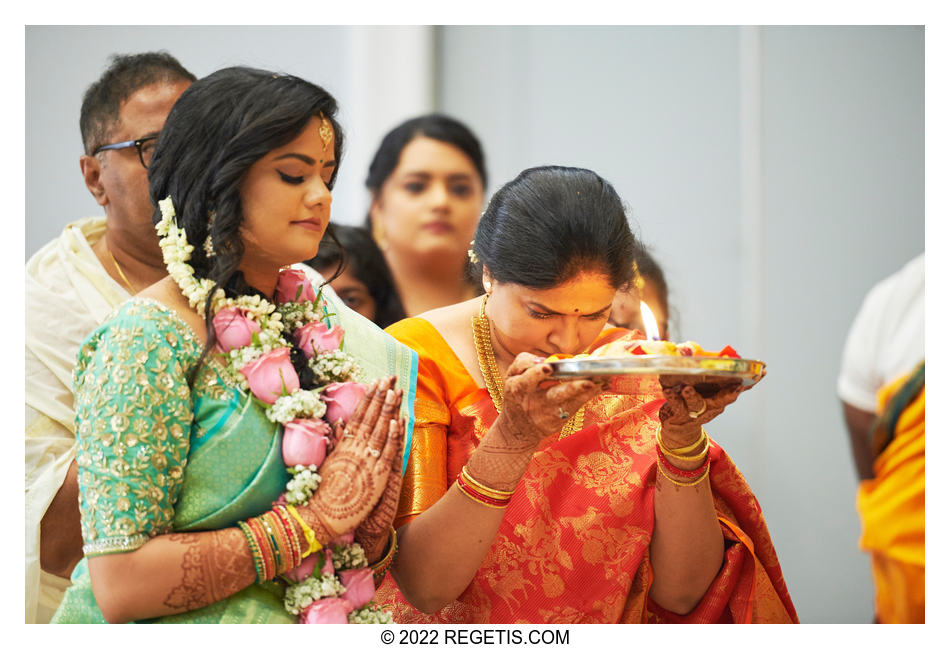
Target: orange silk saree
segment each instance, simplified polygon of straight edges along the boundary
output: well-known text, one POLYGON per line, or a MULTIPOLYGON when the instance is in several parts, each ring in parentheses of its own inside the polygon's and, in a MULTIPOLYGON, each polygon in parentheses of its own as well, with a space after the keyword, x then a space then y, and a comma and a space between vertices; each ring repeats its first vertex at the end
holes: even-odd
MULTIPOLYGON (((726 545, 723 567, 700 603, 688 616, 679 616, 657 606, 648 596, 652 576, 648 552, 652 532, 655 467, 654 434, 659 425, 656 414, 662 401, 656 378, 645 378, 641 395, 601 396, 586 404, 583 428, 568 436, 552 435, 540 445, 505 514, 499 533, 470 585, 457 600, 433 615, 422 614, 405 601, 391 577, 386 578, 375 601, 388 605, 398 623, 444 622, 449 623, 787 622, 798 622, 758 502, 732 462, 719 446, 711 443, 711 483, 726 545)), ((497 414, 486 388, 479 388, 455 354, 430 322, 412 317, 386 330, 420 354, 415 408, 416 422, 396 525, 406 524, 437 501, 448 489, 497 414)), ((630 332, 612 329, 601 336, 594 347, 630 332)))

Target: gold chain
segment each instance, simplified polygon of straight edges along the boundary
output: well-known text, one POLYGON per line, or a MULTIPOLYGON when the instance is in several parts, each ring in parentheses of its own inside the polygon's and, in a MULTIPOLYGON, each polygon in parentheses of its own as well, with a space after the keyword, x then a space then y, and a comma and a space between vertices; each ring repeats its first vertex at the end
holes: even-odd
MULTIPOLYGON (((503 402, 503 384, 491 343, 491 329, 490 322, 485 313, 485 308, 489 295, 485 294, 481 302, 478 315, 472 315, 472 328, 475 347, 480 370, 488 391, 496 410, 500 412, 503 402)), ((583 405, 563 427, 559 439, 567 436, 579 430, 583 423, 585 407, 583 405)))
POLYGON ((106 249, 107 253, 112 261, 118 273, 121 278, 129 288, 131 294, 136 294, 137 292, 132 285, 123 272, 116 259, 109 248, 108 244, 106 244, 106 249))

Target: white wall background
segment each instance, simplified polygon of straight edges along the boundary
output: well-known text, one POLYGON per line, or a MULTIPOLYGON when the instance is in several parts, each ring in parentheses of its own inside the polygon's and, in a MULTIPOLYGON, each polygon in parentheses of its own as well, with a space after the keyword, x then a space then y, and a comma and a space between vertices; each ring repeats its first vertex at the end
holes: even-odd
POLYGON ((359 223, 368 204, 362 184, 369 158, 383 133, 400 120, 435 107, 470 123, 486 147, 491 191, 530 165, 553 163, 591 167, 612 182, 629 205, 636 232, 653 247, 667 274, 679 318, 678 335, 711 347, 726 344, 767 361, 769 376, 709 428, 745 473, 762 503, 794 602, 803 622, 868 622, 873 614, 868 559, 856 549, 860 525, 854 510, 855 477, 834 387, 844 336, 866 290, 924 248, 924 29, 915 27, 413 27, 26 27, 26 252, 28 256, 72 219, 99 212, 78 175, 78 115, 83 89, 100 74, 110 53, 166 48, 199 77, 225 65, 241 63, 293 72, 323 85, 337 97, 349 139, 334 202, 334 219, 359 223))

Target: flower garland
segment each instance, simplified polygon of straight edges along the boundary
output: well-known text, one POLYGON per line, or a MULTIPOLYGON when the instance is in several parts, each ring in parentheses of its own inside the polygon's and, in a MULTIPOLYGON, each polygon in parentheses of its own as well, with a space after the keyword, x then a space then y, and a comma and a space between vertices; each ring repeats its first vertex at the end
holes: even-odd
MULTIPOLYGON (((229 298, 220 287, 211 296, 214 280, 196 277, 189 261, 194 248, 175 221, 175 210, 170 196, 158 202, 163 217, 156 226, 166 267, 193 309, 204 317, 203 306, 209 299, 218 349, 230 379, 259 401, 269 420, 282 425, 282 455, 291 477, 278 504, 301 505, 309 500, 320 484, 319 466, 323 462, 332 430, 328 422, 346 421, 368 388, 358 382, 362 372, 356 359, 342 350, 344 332, 340 325, 330 326, 329 314, 321 293, 315 293, 303 270, 281 269, 276 290, 277 306, 257 295, 229 298), (289 356, 292 346, 284 336, 286 331, 307 357, 319 388, 304 390, 289 356)), ((392 623, 392 615, 370 603, 375 591, 372 574, 361 546, 349 534, 332 541, 329 546, 306 557, 301 564, 281 577, 287 584, 283 606, 303 623, 392 623)))

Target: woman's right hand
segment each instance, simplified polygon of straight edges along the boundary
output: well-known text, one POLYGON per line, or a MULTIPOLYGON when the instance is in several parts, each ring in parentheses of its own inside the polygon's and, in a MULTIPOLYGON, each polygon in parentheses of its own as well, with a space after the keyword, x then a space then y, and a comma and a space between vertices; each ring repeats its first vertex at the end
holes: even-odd
POLYGON ((533 450, 542 439, 561 430, 569 418, 590 399, 601 392, 601 385, 589 379, 581 379, 559 382, 550 379, 553 368, 540 357, 523 352, 518 355, 509 367, 504 384, 504 398, 502 408, 499 414, 500 425, 506 436, 510 437, 514 447, 530 446, 533 450))
POLYGON ((319 535, 328 537, 324 541, 351 531, 373 510, 385 489, 395 457, 402 447, 403 428, 400 424, 399 413, 402 396, 401 391, 392 389, 393 379, 381 379, 371 385, 346 424, 341 438, 320 468, 321 483, 307 504, 299 509, 301 514, 319 535), (322 527, 324 534, 318 533, 322 527))

